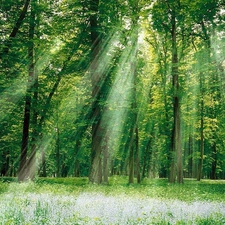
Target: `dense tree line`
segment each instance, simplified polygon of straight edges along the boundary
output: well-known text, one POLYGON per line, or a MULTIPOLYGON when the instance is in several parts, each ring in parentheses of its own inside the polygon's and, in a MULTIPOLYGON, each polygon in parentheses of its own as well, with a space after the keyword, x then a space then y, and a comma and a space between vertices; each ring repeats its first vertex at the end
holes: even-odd
POLYGON ((90 0, 63 1, 50 0, 46 1, 34 0, 19 1, 1 0, 0 7, 1 44, 0 51, 0 166, 1 176, 17 176, 20 181, 32 179, 36 176, 88 176, 91 183, 107 183, 110 175, 128 175, 128 183, 139 182, 146 177, 157 177, 168 178, 168 181, 182 183, 184 177, 196 178, 225 179, 225 108, 225 78, 225 39, 224 35, 225 21, 224 2, 220 0, 194 0, 166 0, 147 1, 143 0, 110 1, 90 0))

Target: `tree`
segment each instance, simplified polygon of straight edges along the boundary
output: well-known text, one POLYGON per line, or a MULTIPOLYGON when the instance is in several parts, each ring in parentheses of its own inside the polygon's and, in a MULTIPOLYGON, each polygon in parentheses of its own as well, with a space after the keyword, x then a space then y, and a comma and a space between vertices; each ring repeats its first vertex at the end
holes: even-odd
POLYGON ((130 127, 131 131, 129 151, 129 183, 134 183, 134 172, 136 173, 137 177, 137 182, 140 183, 141 179, 140 175, 139 148, 139 142, 138 119, 138 113, 139 115, 138 109, 139 111, 137 104, 137 63, 138 45, 139 17, 140 7, 139 2, 138 0, 136 1, 131 1, 130 4, 132 8, 131 31, 131 40, 130 40, 132 48, 131 53, 130 59, 131 63, 130 67, 130 71, 132 78, 132 85, 131 110, 131 116, 130 127))
POLYGON ((177 38, 179 25, 180 7, 180 2, 173 2, 165 4, 161 1, 157 1, 153 7, 153 23, 155 23, 155 29, 157 29, 161 32, 170 33, 170 40, 171 46, 170 50, 171 54, 171 74, 172 78, 173 100, 173 116, 174 122, 173 120, 172 139, 172 143, 170 155, 170 165, 169 182, 175 182, 176 176, 177 174, 177 180, 179 184, 183 182, 182 154, 181 131, 180 99, 181 97, 180 89, 179 72, 178 42, 177 38), (165 14, 164 18, 159 18, 159 12, 165 14))
POLYGON ((35 177, 36 172, 32 165, 38 168, 38 176, 89 176, 89 181, 95 183, 107 183, 110 175, 126 175, 132 184, 137 176, 137 182, 146 177, 168 177, 170 182, 183 182, 183 177, 206 178, 224 178, 225 150, 223 141, 225 137, 224 126, 224 54, 224 22, 223 1, 158 0, 149 2, 137 0, 121 1, 110 0, 106 2, 97 0, 81 1, 10 1, 3 0, 0 9, 1 26, 0 89, 1 96, 0 125, 0 172, 2 176, 16 176, 19 168, 19 180, 35 177))
POLYGON ((11 40, 10 39, 15 38, 22 24, 24 19, 25 19, 28 9, 28 8, 30 4, 30 0, 26 0, 24 3, 23 8, 13 28, 9 36, 9 39, 8 38, 5 44, 4 42, 4 48, 3 46, 2 52, 0 56, 0 58, 1 60, 3 56, 8 54, 9 51, 11 46, 10 47, 11 43, 10 45, 11 40))
MULTIPOLYGON (((24 114, 23 129, 22 141, 21 150, 20 165, 18 175, 18 179, 19 181, 23 181, 29 178, 33 179, 34 175, 32 171, 33 169, 35 156, 35 152, 32 152, 32 157, 31 155, 32 160, 29 163, 29 168, 27 160, 28 148, 29 133, 30 127, 30 121, 31 109, 32 95, 34 86, 36 90, 37 81, 37 77, 35 74, 35 68, 34 63, 35 65, 34 52, 34 44, 35 22, 35 2, 32 2, 31 9, 30 17, 29 30, 29 40, 28 53, 29 65, 27 89, 26 93, 25 102, 24 114)), ((35 102, 37 98, 36 94, 38 93, 35 90, 35 102)), ((35 121, 36 119, 36 114, 35 116, 35 121)))

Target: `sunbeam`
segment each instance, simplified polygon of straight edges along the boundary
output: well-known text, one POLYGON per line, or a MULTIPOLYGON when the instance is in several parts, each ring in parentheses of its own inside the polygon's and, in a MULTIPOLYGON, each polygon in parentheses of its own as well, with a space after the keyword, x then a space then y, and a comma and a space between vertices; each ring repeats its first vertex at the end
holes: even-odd
POLYGON ((123 51, 118 64, 116 71, 116 76, 113 84, 110 91, 107 101, 107 110, 105 110, 103 117, 103 123, 106 123, 106 128, 110 134, 109 148, 111 152, 111 155, 115 154, 115 142, 117 146, 121 141, 121 134, 125 124, 125 122, 130 105, 131 101, 132 87, 133 83, 132 82, 134 78, 131 72, 131 63, 134 52, 135 52, 133 48, 136 48, 136 46, 127 46, 123 51))
MULTIPOLYGON (((33 84, 36 81, 34 80, 31 82, 27 82, 27 78, 26 78, 23 73, 22 78, 21 76, 13 81, 12 81, 11 85, 2 92, 0 98, 1 96, 1 106, 0 121, 4 120, 7 115, 8 117, 9 111, 13 111, 14 108, 17 107, 17 103, 25 96, 26 92, 26 88, 30 88, 33 84), (10 103, 11 103, 15 104, 14 105, 13 107, 10 103)), ((63 45, 64 44, 57 39, 53 42, 53 43, 49 51, 45 50, 44 53, 42 51, 41 57, 37 59, 36 64, 35 62, 36 69, 37 67, 38 74, 42 74, 44 70, 49 64, 58 52, 62 49, 63 45), (51 54, 48 53, 50 52, 51 54)))

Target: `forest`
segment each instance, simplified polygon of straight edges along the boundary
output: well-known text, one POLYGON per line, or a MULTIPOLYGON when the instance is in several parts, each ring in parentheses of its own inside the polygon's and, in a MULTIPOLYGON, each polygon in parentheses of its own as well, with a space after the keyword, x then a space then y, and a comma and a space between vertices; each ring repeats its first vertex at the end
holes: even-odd
POLYGON ((1 177, 18 177, 19 182, 38 177, 88 177, 89 182, 99 184, 109 182, 109 177, 116 175, 126 176, 128 183, 139 183, 145 178, 167 178, 169 183, 184 183, 184 178, 203 179, 225 179, 225 0, 103 0, 0 0, 0 7, 0 172, 1 177))

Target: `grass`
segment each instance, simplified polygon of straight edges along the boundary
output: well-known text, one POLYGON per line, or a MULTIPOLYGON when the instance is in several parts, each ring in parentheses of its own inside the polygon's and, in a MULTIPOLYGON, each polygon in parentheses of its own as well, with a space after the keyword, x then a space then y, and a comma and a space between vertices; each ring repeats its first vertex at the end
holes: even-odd
POLYGON ((18 183, 16 179, 0 178, 0 224, 22 224, 26 225, 37 224, 69 224, 73 225, 78 224, 157 224, 167 225, 172 224, 198 224, 202 225, 213 224, 219 225, 225 224, 225 180, 216 181, 204 180, 200 182, 188 179, 182 185, 176 184, 168 184, 167 179, 146 179, 139 185, 137 184, 127 185, 127 177, 121 177, 115 176, 110 178, 109 185, 96 185, 88 184, 88 178, 37 178, 34 182, 18 183))

